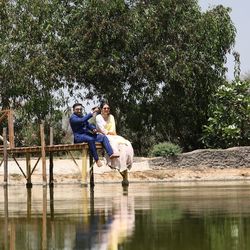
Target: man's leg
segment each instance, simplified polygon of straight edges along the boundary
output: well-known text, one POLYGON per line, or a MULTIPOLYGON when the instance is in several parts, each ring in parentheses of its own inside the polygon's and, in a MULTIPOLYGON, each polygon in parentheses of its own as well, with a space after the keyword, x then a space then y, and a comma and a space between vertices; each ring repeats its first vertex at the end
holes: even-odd
POLYGON ((96 162, 99 160, 95 143, 96 139, 95 136, 84 134, 82 134, 80 140, 81 138, 81 142, 87 142, 89 145, 90 152, 96 162))

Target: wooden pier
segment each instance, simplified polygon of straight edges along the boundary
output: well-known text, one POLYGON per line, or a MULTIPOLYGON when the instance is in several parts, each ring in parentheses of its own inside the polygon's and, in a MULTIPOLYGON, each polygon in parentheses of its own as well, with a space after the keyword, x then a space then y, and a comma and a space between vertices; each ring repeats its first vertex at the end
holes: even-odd
MULTIPOLYGON (((3 184, 6 185, 8 184, 8 158, 12 157, 16 163, 22 174, 26 180, 26 187, 31 189, 32 185, 31 177, 33 173, 37 166, 41 158, 42 161, 42 180, 43 186, 47 186, 46 161, 46 156, 49 156, 49 185, 53 187, 53 153, 60 152, 65 152, 69 154, 75 164, 77 164, 75 159, 71 151, 81 151, 82 169, 82 185, 87 186, 88 184, 88 171, 87 173, 88 157, 89 161, 90 170, 89 175, 90 179, 89 183, 92 188, 94 186, 93 163, 93 159, 89 153, 89 148, 87 143, 73 144, 67 144, 53 145, 53 128, 50 128, 50 145, 45 145, 44 125, 40 123, 41 146, 19 147, 15 147, 14 138, 13 113, 12 111, 5 111, 4 115, 0 116, 0 123, 7 115, 8 119, 9 143, 7 140, 7 130, 5 127, 3 130, 3 147, 0 148, 0 153, 3 157, 0 163, 0 167, 4 162, 4 180, 3 184), (18 162, 18 156, 22 156, 21 155, 25 156, 26 162, 26 171, 22 168, 18 162), (31 156, 35 154, 38 158, 34 166, 31 166, 31 156)), ((98 143, 95 145, 98 149, 102 148, 102 144, 98 143)))

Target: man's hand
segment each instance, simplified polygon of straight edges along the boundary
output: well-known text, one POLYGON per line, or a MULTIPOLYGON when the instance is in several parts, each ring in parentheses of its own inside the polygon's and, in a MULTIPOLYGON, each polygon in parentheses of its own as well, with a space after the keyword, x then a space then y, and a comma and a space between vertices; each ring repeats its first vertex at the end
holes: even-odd
POLYGON ((99 108, 98 107, 94 107, 93 109, 92 107, 92 112, 94 113, 99 112, 99 108))

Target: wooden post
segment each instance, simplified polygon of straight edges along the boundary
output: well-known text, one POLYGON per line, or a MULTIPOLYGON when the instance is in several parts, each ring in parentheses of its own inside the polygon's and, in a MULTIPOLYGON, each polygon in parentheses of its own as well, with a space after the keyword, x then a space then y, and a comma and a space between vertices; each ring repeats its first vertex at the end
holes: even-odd
POLYGON ((82 185, 87 187, 87 149, 84 147, 82 151, 82 185))
POLYGON ((54 189, 52 186, 49 190, 50 194, 50 209, 51 221, 54 221, 54 189))
POLYGON ((44 126, 44 124, 40 124, 40 128, 41 144, 41 150, 42 164, 42 168, 43 182, 43 186, 46 186, 47 185, 46 168, 46 160, 45 143, 44 126))
POLYGON ((8 186, 5 186, 4 189, 4 249, 9 249, 9 242, 8 231, 9 233, 8 229, 9 227, 8 210, 8 186))
POLYGON ((94 199, 94 190, 92 187, 90 190, 90 223, 93 224, 95 220, 95 211, 94 206, 95 208, 94 204, 95 206, 94 199))
POLYGON ((49 190, 50 192, 50 223, 51 227, 50 234, 51 238, 50 236, 50 242, 52 243, 51 245, 51 249, 56 249, 56 232, 55 228, 54 213, 54 188, 52 187, 51 186, 49 190))
POLYGON ((83 193, 83 199, 82 197, 83 204, 82 202, 83 206, 83 213, 84 217, 83 218, 83 224, 87 226, 88 228, 89 224, 89 215, 88 217, 89 211, 89 204, 88 206, 89 202, 87 188, 84 188, 82 189, 83 193))
POLYGON ((88 155, 90 155, 89 158, 89 164, 90 168, 89 172, 90 176, 90 187, 93 188, 94 188, 95 184, 94 183, 94 169, 93 158, 91 154, 88 155))
POLYGON ((45 187, 43 187, 43 205, 42 222, 42 248, 40 249, 45 250, 47 249, 47 186, 45 187))
POLYGON ((27 179, 25 180, 27 180, 26 184, 26 188, 32 188, 31 175, 31 160, 30 153, 26 153, 26 173, 27 179))
POLYGON ((31 209, 32 205, 31 207, 32 201, 31 202, 32 194, 32 190, 33 189, 29 188, 27 190, 27 219, 30 220, 31 216, 31 209))
POLYGON ((4 159, 4 185, 7 185, 8 183, 8 159, 7 144, 7 129, 5 128, 3 128, 3 139, 4 153, 4 157, 3 155, 4 159))
POLYGON ((5 250, 9 249, 13 250, 11 249, 16 249, 16 243, 15 245, 16 241, 17 236, 16 238, 16 232, 19 231, 15 228, 17 227, 15 223, 14 225, 14 222, 11 222, 10 227, 10 235, 9 244, 9 248, 8 248, 5 250))
POLYGON ((14 148, 15 147, 14 136, 14 115, 13 110, 9 110, 8 113, 8 126, 9 138, 10 148, 14 148))
MULTIPOLYGON (((50 152, 49 165, 49 186, 52 187, 53 187, 54 183, 53 185, 53 154, 54 153, 50 152)), ((50 127, 50 145, 53 145, 53 127, 50 127)))

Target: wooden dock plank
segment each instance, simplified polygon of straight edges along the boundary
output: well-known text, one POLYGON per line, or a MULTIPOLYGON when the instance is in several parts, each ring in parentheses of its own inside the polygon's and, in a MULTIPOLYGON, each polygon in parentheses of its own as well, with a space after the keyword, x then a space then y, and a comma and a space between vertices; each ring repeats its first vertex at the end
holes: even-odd
MULTIPOLYGON (((88 144, 86 143, 81 143, 77 144, 65 144, 51 145, 45 146, 45 152, 54 152, 73 151, 80 151, 84 149, 88 149, 88 144)), ((8 153, 22 154, 23 153, 40 153, 41 151, 41 146, 32 146, 28 147, 21 147, 9 148, 7 149, 8 153)), ((99 143, 96 143, 97 150, 102 148, 102 145, 99 143)), ((0 148, 0 154, 3 154, 3 148, 0 148)))

